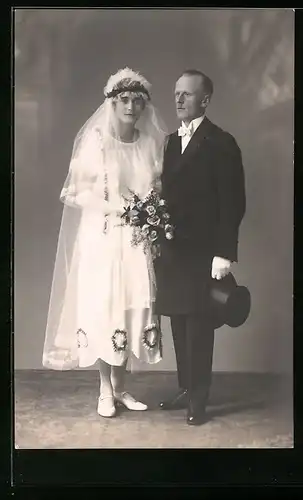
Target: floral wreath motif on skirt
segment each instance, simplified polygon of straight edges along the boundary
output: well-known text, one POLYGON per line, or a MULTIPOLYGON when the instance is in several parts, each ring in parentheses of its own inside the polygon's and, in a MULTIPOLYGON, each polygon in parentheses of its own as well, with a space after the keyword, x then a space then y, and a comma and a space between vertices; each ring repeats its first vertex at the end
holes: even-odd
POLYGON ((84 330, 80 328, 77 332, 77 342, 78 348, 84 347, 88 347, 88 342, 87 335, 84 330))
POLYGON ((146 349, 150 350, 154 349, 159 343, 160 350, 162 347, 162 336, 161 331, 157 324, 155 323, 151 323, 153 324, 148 325, 144 328, 143 333, 142 341, 143 345, 146 349))
POLYGON ((125 351, 127 347, 128 344, 127 339, 127 334, 126 330, 118 329, 117 328, 111 338, 113 347, 116 352, 119 351, 125 351))
MULTIPOLYGON (((156 323, 152 323, 146 326, 143 331, 142 342, 143 345, 146 349, 151 350, 155 348, 158 344, 162 353, 162 335, 160 329, 156 323)), ((117 352, 126 351, 128 344, 127 335, 127 331, 122 329, 116 329, 114 333, 111 338, 114 351, 117 352)))

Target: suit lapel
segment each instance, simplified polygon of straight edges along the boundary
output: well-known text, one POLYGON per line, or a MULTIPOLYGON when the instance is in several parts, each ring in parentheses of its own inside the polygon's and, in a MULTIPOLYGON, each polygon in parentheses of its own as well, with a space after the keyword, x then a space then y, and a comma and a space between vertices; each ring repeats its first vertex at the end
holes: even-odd
POLYGON ((177 135, 179 134, 176 132, 171 136, 172 146, 174 153, 176 153, 176 154, 178 158, 181 154, 181 137, 177 135))
POLYGON ((180 152, 177 156, 176 161, 172 170, 170 178, 173 180, 186 164, 191 161, 191 159, 203 143, 206 138, 210 135, 211 131, 211 122, 205 117, 203 121, 195 131, 182 155, 181 152, 181 137, 176 133, 172 135, 172 140, 175 141, 174 146, 175 151, 180 152))

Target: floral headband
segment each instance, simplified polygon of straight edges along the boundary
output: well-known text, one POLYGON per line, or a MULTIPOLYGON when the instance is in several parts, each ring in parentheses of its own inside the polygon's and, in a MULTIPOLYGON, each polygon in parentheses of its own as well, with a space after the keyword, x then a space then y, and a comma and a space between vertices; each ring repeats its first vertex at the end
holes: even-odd
POLYGON ((124 92, 133 92, 140 93, 147 97, 148 100, 150 100, 150 91, 151 85, 142 75, 128 67, 125 67, 110 77, 104 90, 104 93, 107 98, 115 97, 117 95, 124 92))
POLYGON ((121 85, 121 87, 113 89, 111 92, 107 93, 105 97, 108 98, 114 97, 119 94, 125 92, 127 92, 142 93, 146 95, 148 100, 150 100, 150 95, 148 91, 143 85, 138 82, 131 82, 134 84, 126 85, 121 85))

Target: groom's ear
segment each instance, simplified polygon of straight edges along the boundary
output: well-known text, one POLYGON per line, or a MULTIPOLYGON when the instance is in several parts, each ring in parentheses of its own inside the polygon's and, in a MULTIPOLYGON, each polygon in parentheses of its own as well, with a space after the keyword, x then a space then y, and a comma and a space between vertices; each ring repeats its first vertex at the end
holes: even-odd
POLYGON ((201 107, 204 108, 205 108, 209 105, 210 99, 211 96, 209 94, 205 94, 202 99, 201 103, 201 107))

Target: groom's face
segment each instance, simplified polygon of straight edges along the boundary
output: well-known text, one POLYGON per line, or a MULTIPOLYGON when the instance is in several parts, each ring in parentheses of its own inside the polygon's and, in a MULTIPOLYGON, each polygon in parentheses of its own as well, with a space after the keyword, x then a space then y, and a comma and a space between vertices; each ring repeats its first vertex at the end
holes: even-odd
POLYGON ((175 94, 176 110, 178 118, 186 123, 188 123, 194 119, 204 114, 205 108, 205 96, 202 78, 198 75, 182 75, 176 83, 175 88, 175 94))

